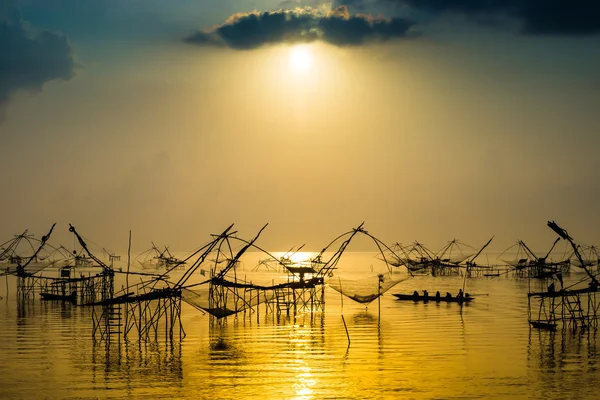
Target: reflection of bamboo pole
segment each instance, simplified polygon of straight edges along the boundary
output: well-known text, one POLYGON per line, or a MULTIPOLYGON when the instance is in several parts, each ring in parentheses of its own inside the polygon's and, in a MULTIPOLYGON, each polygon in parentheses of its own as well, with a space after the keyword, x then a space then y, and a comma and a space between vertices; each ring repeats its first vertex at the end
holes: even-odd
POLYGON ((341 315, 342 319, 345 329, 347 335, 348 343, 348 349, 350 346, 350 339, 349 334, 345 320, 343 313, 343 299, 342 288, 341 279, 339 276, 338 279, 340 284, 340 288, 341 306, 341 315))
POLYGON ((380 321, 380 308, 381 290, 381 285, 383 277, 381 274, 379 277, 378 275, 378 318, 380 321))
MULTIPOLYGON (((131 252, 131 230, 129 231, 128 250, 127 272, 126 275, 126 290, 129 291, 128 279, 130 270, 131 252)), ((125 302, 125 327, 129 326, 128 325, 128 302, 125 302)), ((127 332, 126 328, 125 330, 124 328, 124 338, 126 338, 127 332)))

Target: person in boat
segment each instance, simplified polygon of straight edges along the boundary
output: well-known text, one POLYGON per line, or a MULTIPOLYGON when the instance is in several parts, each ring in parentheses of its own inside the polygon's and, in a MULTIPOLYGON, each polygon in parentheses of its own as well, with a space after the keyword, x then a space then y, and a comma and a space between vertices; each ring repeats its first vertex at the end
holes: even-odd
POLYGON ((413 297, 416 298, 420 297, 419 296, 418 290, 417 292, 416 289, 413 293, 413 297))
POLYGON ((427 290, 423 290, 423 297, 427 298, 428 296, 428 292, 427 290))
POLYGON ((452 296, 450 292, 447 292, 445 297, 448 299, 452 298, 452 296))
POLYGON ((459 289, 459 294, 458 292, 457 298, 462 299, 464 296, 463 290, 461 289, 459 289))
POLYGON ((441 297, 440 291, 437 291, 435 296, 437 301, 439 301, 441 297))
POLYGON ((465 293, 465 297, 466 299, 470 298, 470 294, 469 293, 465 293))

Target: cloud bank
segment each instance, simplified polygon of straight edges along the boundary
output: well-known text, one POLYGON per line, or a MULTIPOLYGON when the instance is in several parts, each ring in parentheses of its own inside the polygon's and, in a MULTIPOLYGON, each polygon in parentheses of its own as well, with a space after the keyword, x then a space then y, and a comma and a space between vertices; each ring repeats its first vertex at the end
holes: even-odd
POLYGON ((399 18, 381 18, 358 14, 351 15, 345 6, 341 6, 329 11, 324 11, 308 7, 291 10, 281 10, 270 12, 257 12, 234 14, 224 23, 208 30, 199 31, 183 39, 189 43, 204 46, 223 46, 235 49, 252 49, 271 44, 284 43, 306 43, 316 41, 320 41, 339 46, 357 46, 373 41, 385 41, 390 39, 406 37, 413 22, 399 18))
POLYGON ((65 36, 45 30, 36 29, 22 20, 20 12, 16 8, 12 8, 9 13, 5 10, 0 14, 3 18, 0 22, 0 47, 1 51, 0 62, 0 107, 6 104, 12 95, 19 90, 24 90, 32 92, 40 91, 46 82, 57 79, 68 80, 74 76, 75 63, 70 44, 65 36))
POLYGON ((600 33, 600 1, 589 0, 454 0, 336 0, 336 4, 355 5, 358 9, 374 3, 387 4, 407 5, 415 10, 436 13, 448 12, 461 14, 476 18, 483 17, 505 16, 517 19, 522 23, 522 33, 532 35, 588 35, 600 33))

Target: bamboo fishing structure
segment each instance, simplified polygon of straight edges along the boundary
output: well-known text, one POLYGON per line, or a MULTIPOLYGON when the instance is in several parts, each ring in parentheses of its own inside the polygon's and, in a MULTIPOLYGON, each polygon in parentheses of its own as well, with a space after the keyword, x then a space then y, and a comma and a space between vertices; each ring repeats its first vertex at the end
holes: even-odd
POLYGON ((559 237, 553 243, 550 248, 544 256, 538 256, 530 249, 524 241, 520 240, 500 254, 499 258, 516 247, 516 258, 513 260, 503 260, 507 267, 504 273, 511 273, 516 278, 524 278, 526 279, 533 278, 541 280, 547 280, 557 273, 567 274, 570 270, 570 261, 568 257, 557 261, 548 260, 550 255, 561 238, 559 237))
POLYGON ((584 262, 576 244, 566 231, 560 227, 553 221, 549 221, 548 226, 559 235, 559 239, 567 240, 573 248, 574 253, 587 276, 569 287, 565 287, 561 270, 556 272, 550 277, 551 284, 544 291, 528 291, 528 318, 531 325, 536 328, 554 330, 561 323, 563 327, 580 328, 597 328, 599 316, 600 299, 598 295, 599 283, 596 277, 589 269, 584 262), (559 283, 561 288, 556 288, 559 283))
MULTIPOLYGON (((392 266, 405 266, 409 274, 426 269, 434 276, 463 274, 463 293, 467 277, 487 270, 476 265, 475 260, 490 243, 493 237, 478 250, 468 246, 469 252, 462 251, 457 240, 450 241, 439 253, 433 253, 417 242, 410 248, 402 247, 392 249, 366 231, 362 224, 336 237, 314 257, 299 262, 295 256, 303 246, 291 249, 279 258, 257 245, 268 224, 264 225, 249 241, 239 237, 232 224, 186 258, 172 263, 163 260, 176 260, 167 247, 158 255, 165 270, 154 273, 131 272, 131 235, 129 241, 127 271, 116 270, 114 265, 120 257, 109 252, 108 263, 95 255, 73 225, 68 225, 82 251, 69 253, 62 264, 46 259, 44 252, 56 224, 35 245, 31 245, 26 256, 19 255, 15 250, 20 241, 34 242, 27 230, 0 246, 0 261, 12 258, 3 273, 16 276, 18 304, 24 304, 39 295, 44 299, 59 300, 90 309, 92 318, 92 338, 107 343, 133 339, 144 341, 184 339, 185 332, 181 319, 184 303, 210 316, 211 321, 224 321, 228 316, 258 314, 260 309, 275 316, 319 313, 325 310, 325 284, 360 304, 368 304, 379 297, 396 283, 391 276, 392 266), (340 278, 330 280, 338 269, 342 255, 356 235, 365 235, 373 239, 389 271, 389 277, 379 273, 367 289, 375 288, 371 293, 360 292, 348 281, 343 284, 340 278), (265 283, 252 282, 243 271, 243 258, 251 251, 258 251, 264 258, 252 271, 264 266, 277 278, 265 283), (41 272, 49 265, 57 267, 58 277, 42 276, 41 272), (115 291, 115 275, 125 273, 125 286, 115 291), (92 267, 101 268, 98 273, 83 270, 92 267), (176 280, 168 276, 177 269, 176 280)), ((582 256, 583 247, 576 245, 568 233, 553 222, 547 224, 559 236, 545 255, 538 257, 522 240, 517 243, 525 256, 515 265, 523 265, 523 269, 515 268, 517 277, 521 273, 543 286, 532 289, 531 279, 528 297, 528 320, 533 327, 553 329, 560 325, 574 327, 598 327, 600 300, 597 295, 600 285, 591 269, 590 261, 582 256), (586 279, 566 287, 562 278, 568 271, 567 260, 552 262, 547 258, 561 239, 571 244, 577 265, 586 272, 586 279)))

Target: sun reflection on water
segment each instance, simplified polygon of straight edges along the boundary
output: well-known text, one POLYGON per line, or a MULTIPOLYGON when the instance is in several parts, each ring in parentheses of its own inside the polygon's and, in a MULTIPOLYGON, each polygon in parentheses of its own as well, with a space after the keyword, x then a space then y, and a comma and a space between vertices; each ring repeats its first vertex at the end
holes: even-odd
POLYGON ((314 358, 315 343, 319 343, 318 336, 318 331, 308 322, 312 319, 297 318, 294 323, 285 327, 287 331, 289 340, 288 344, 290 360, 285 364, 285 368, 289 370, 293 377, 293 381, 294 399, 310 399, 314 398, 314 387, 318 384, 318 380, 313 373, 310 363, 314 358))
MULTIPOLYGON (((312 388, 316 385, 317 381, 311 373, 311 368, 305 365, 303 366, 298 366, 296 378, 296 381, 293 386, 295 391, 295 395, 294 399, 308 399, 313 398, 314 393, 312 388)), ((300 364, 304 363, 304 360, 297 360, 299 365, 300 364)))

